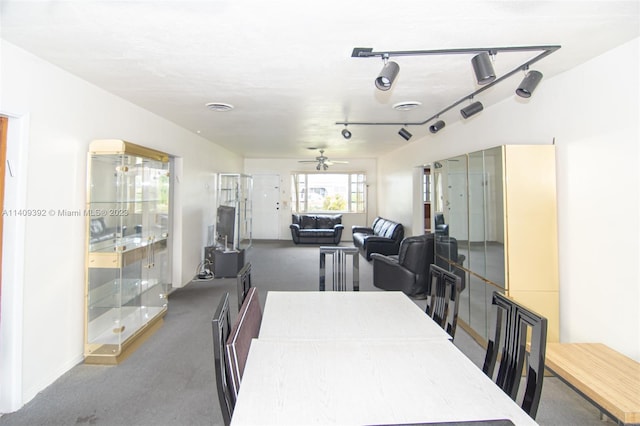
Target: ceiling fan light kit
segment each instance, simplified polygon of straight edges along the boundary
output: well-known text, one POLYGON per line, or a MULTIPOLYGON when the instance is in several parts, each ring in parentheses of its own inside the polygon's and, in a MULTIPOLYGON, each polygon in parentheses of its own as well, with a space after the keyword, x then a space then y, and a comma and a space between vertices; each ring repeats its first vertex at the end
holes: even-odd
POLYGON ((321 171, 319 170, 327 171, 330 165, 337 164, 348 164, 348 161, 333 161, 329 160, 329 158, 324 155, 325 150, 319 149, 320 155, 316 156, 314 160, 299 160, 300 163, 316 163, 316 170, 321 171))
MULTIPOLYGON (((471 64, 477 83, 481 87, 469 94, 453 102, 423 121, 410 123, 390 122, 342 121, 334 123, 340 125, 392 125, 396 126, 423 125, 435 120, 439 120, 429 127, 429 131, 434 134, 446 126, 444 121, 438 119, 450 110, 521 71, 525 71, 526 75, 514 93, 520 97, 529 98, 540 82, 543 76, 541 72, 533 70, 529 71, 529 66, 539 61, 559 49, 561 45, 543 45, 541 46, 524 46, 473 48, 376 52, 371 48, 355 47, 352 52, 352 57, 358 58, 381 57, 384 62, 384 66, 375 81, 375 85, 379 90, 388 91, 392 86, 399 72, 399 65, 395 62, 388 59, 393 56, 451 55, 472 54, 471 64), (540 52, 537 55, 498 77, 493 66, 493 60, 498 53, 527 52, 525 51, 540 52)), ((459 110, 462 117, 466 119, 484 110, 481 102, 475 102, 459 110)), ((410 139, 412 135, 404 127, 397 133, 406 140, 410 139)))

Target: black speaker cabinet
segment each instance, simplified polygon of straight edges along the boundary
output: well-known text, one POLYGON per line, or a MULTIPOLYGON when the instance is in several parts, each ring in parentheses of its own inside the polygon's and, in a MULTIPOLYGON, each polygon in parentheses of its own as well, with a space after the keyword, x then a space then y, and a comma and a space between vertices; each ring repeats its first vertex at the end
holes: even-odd
POLYGON ((215 278, 235 278, 244 265, 244 249, 237 251, 225 251, 213 246, 205 247, 205 263, 207 263, 207 268, 213 272, 215 278))

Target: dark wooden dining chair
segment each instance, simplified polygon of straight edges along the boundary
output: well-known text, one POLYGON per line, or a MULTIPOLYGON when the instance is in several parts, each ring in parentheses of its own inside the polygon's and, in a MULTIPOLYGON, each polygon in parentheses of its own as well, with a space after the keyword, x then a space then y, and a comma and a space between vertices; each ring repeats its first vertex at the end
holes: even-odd
POLYGON ((544 366, 546 349, 547 319, 498 292, 494 292, 492 299, 493 310, 495 318, 489 338, 483 367, 483 371, 506 393, 524 409, 535 420, 540 399, 544 376, 544 366), (518 392, 522 382, 524 386, 524 392, 518 392), (496 373, 496 366, 499 362, 498 368, 496 373))
POLYGON ((214 365, 216 380, 217 393, 223 419, 225 425, 230 425, 231 419, 235 404, 235 399, 233 398, 230 386, 230 379, 228 375, 226 355, 224 348, 230 332, 229 297, 228 291, 222 296, 213 316, 212 322, 214 365))
POLYGON ((232 328, 225 346, 228 371, 230 380, 230 385, 232 396, 235 402, 237 398, 252 339, 258 338, 262 317, 262 311, 259 299, 258 291, 256 287, 251 287, 248 291, 240 310, 236 321, 232 328))
POLYGON ((461 280, 459 276, 440 267, 432 263, 429 268, 429 274, 428 278, 429 282, 428 288, 429 292, 426 301, 426 313, 450 335, 452 339, 454 338, 457 324, 459 300, 459 296, 461 288, 461 280))
POLYGON ((320 253, 319 278, 319 291, 326 291, 326 255, 332 255, 331 271, 332 287, 332 291, 348 291, 349 277, 351 277, 353 291, 359 291, 359 253, 358 248, 353 247, 320 246, 320 253), (346 266, 348 265, 347 256, 351 256, 352 260, 352 269, 350 274, 346 266))
POLYGON ((251 263, 247 262, 243 267, 237 274, 237 286, 238 306, 238 310, 240 310, 245 298, 248 291, 252 286, 251 277, 251 263))

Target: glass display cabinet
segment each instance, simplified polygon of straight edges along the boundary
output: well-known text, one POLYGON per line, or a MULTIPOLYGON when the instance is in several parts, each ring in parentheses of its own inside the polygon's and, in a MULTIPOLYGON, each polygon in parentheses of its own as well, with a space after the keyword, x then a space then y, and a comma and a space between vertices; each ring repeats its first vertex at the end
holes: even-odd
POLYGON ((219 173, 218 198, 217 196, 218 204, 216 222, 216 242, 218 246, 223 246, 228 250, 240 250, 249 248, 252 243, 252 197, 253 181, 251 175, 219 173))
POLYGON ((217 206, 216 212, 215 239, 214 245, 205 248, 205 261, 216 278, 235 277, 244 265, 245 250, 252 245, 252 177, 248 175, 221 173, 218 177, 217 206))
POLYGON ((87 241, 85 351, 85 363, 116 364, 126 357, 141 341, 161 326, 167 307, 167 296, 170 285, 169 237, 169 155, 120 140, 96 140, 91 143, 88 158, 88 186, 85 216, 87 220, 87 241))
POLYGON ((437 161, 432 170, 434 181, 434 195, 433 202, 435 214, 443 216, 446 225, 440 235, 436 229, 436 262, 447 264, 456 274, 464 277, 465 289, 460 293, 459 322, 480 341, 486 341, 491 323, 491 299, 494 291, 501 292, 548 318, 548 341, 559 341, 559 296, 557 246, 557 221, 555 167, 555 147, 551 145, 505 145, 437 161))

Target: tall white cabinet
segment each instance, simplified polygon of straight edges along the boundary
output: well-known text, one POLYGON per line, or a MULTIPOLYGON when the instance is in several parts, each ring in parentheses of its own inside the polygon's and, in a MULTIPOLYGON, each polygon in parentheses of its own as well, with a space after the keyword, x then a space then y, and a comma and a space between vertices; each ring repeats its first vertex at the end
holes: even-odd
POLYGON ((167 296, 170 285, 169 227, 170 195, 169 158, 167 154, 120 140, 96 140, 91 143, 88 158, 88 183, 85 215, 87 226, 85 341, 85 363, 117 364, 162 324, 167 307, 167 296))
MULTIPOLYGON (((486 340, 491 322, 491 296, 494 290, 501 292, 548 318, 548 341, 559 341, 559 299, 555 151, 554 145, 504 145, 435 162, 432 171, 434 182, 433 208, 435 212, 442 212, 448 225, 448 236, 439 235, 438 239, 449 238, 457 242, 459 256, 465 256, 461 264, 450 261, 456 257, 440 250, 439 256, 466 277, 466 289, 461 293, 459 319, 479 340, 486 340)), ((440 245, 449 249, 456 245, 440 245)))

